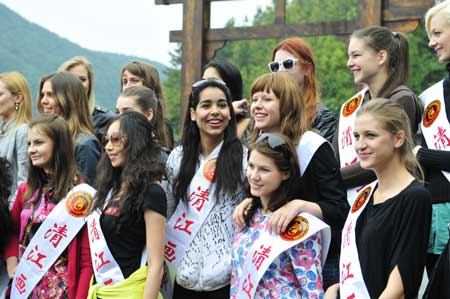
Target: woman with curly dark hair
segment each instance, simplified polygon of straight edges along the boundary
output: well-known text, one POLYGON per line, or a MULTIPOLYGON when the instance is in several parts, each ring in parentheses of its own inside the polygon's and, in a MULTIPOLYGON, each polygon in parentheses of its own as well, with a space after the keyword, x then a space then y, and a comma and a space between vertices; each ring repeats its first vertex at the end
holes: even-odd
POLYGON ((93 211, 88 219, 91 253, 94 269, 96 284, 90 287, 88 298, 117 298, 117 293, 122 298, 157 298, 163 273, 163 247, 166 217, 166 199, 164 191, 159 184, 164 174, 164 166, 160 152, 160 147, 153 138, 151 126, 147 119, 143 114, 133 111, 126 111, 114 117, 108 129, 104 139, 104 151, 97 168, 98 173, 97 182, 97 193, 93 211), (143 253, 146 247, 148 254, 143 253))

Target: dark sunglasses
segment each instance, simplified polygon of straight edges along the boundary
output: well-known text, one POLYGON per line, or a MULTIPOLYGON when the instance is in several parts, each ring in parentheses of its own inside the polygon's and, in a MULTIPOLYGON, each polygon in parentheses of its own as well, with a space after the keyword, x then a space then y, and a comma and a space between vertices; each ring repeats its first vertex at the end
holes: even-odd
POLYGON ((288 58, 282 61, 275 61, 268 63, 268 64, 270 71, 274 73, 279 71, 282 69, 281 68, 286 71, 292 71, 295 65, 298 63, 299 59, 292 58, 288 58))
POLYGON ((124 144, 124 139, 126 139, 126 136, 121 134, 120 132, 114 132, 109 136, 103 136, 103 146, 106 146, 108 142, 111 142, 111 145, 115 147, 120 145, 123 144, 124 144))
POLYGON ((214 78, 206 78, 208 79, 204 79, 196 82, 192 85, 193 90, 195 88, 197 88, 209 82, 215 82, 221 85, 226 86, 226 83, 220 80, 218 80, 214 78))
POLYGON ((271 149, 276 150, 276 148, 282 145, 286 144, 286 141, 279 135, 271 133, 262 133, 257 139, 255 143, 256 145, 265 140, 268 139, 268 145, 269 145, 271 149))

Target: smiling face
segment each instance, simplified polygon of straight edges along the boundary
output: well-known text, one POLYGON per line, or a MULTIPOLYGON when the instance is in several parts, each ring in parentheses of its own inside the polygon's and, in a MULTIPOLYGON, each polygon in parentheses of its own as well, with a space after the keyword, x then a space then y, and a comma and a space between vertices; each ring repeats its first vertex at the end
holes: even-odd
POLYGON ((195 109, 191 108, 190 112, 191 120, 194 121, 199 129, 201 139, 206 138, 211 138, 215 140, 223 139, 223 135, 225 130, 228 125, 230 118, 230 110, 224 92, 220 89, 216 87, 207 87, 201 91, 199 95, 199 101, 195 109))
POLYGON ((39 126, 35 126, 28 130, 28 149, 27 153, 33 166, 43 168, 46 172, 51 173, 50 167, 52 164, 54 144, 52 140, 45 134, 40 130, 39 126))
POLYGON ((381 170, 393 160, 398 153, 397 149, 399 149, 405 141, 404 139, 404 135, 399 134, 395 135, 383 128, 380 122, 370 114, 364 114, 357 117, 355 124, 354 134, 356 142, 355 146, 357 154, 360 159, 360 164, 363 169, 371 169, 377 171, 381 170))
POLYGON ((110 160, 113 167, 124 167, 127 161, 127 157, 125 147, 127 140, 126 136, 122 135, 120 131, 120 121, 116 119, 109 127, 106 135, 104 139, 105 139, 106 143, 104 145, 105 150, 110 160))
POLYGON ((279 133, 281 129, 280 106, 280 101, 275 95, 271 89, 270 92, 262 91, 254 93, 252 97, 251 108, 251 113, 255 121, 255 128, 267 133, 279 133))
POLYGON ((286 180, 289 176, 289 173, 280 171, 274 161, 269 157, 262 154, 257 150, 253 150, 250 155, 247 171, 247 178, 249 183, 252 196, 259 197, 265 206, 269 203, 270 197, 273 192, 278 189, 283 180, 286 180))
POLYGON ((40 101, 42 109, 42 113, 45 114, 55 114, 60 115, 64 112, 60 104, 58 99, 54 93, 53 90, 50 80, 46 80, 48 81, 45 81, 42 87, 41 94, 41 99, 40 101))
POLYGON ((364 83, 370 85, 374 83, 383 71, 385 71, 385 57, 379 54, 381 51, 378 53, 368 46, 364 40, 353 36, 350 40, 348 48, 348 60, 347 65, 353 73, 355 83, 358 84, 364 83))
POLYGON ((450 61, 450 24, 448 19, 445 14, 446 13, 441 12, 432 17, 430 21, 430 26, 429 30, 430 34, 429 38, 430 38, 428 46, 436 51, 439 62, 443 63, 444 62, 450 61))

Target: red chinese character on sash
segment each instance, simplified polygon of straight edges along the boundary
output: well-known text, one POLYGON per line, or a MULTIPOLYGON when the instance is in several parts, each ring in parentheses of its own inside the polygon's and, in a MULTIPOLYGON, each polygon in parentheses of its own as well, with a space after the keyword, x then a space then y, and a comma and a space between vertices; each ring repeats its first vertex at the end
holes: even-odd
POLYGON ((174 229, 177 230, 183 231, 190 235, 193 233, 190 231, 189 230, 189 226, 195 223, 193 221, 186 219, 186 213, 182 213, 182 217, 178 218, 174 226, 174 229), (182 223, 183 221, 183 225, 182 223))
POLYGON ((39 249, 37 244, 30 252, 26 258, 26 260, 28 260, 34 263, 41 269, 43 268, 43 266, 40 262, 42 259, 47 257, 46 255, 42 254, 39 252, 38 251, 39 249), (36 257, 35 257, 34 253, 36 253, 36 257), (34 256, 35 258, 33 261, 34 256))
POLYGON ((347 296, 347 299, 352 299, 356 298, 356 296, 353 292, 350 296, 347 296))
POLYGON ((254 256, 253 254, 252 262, 258 271, 260 267, 266 258, 268 258, 269 255, 271 250, 271 246, 265 247, 263 245, 260 246, 261 251, 255 251, 254 256))
POLYGON ((196 189, 200 192, 196 193, 195 191, 190 194, 188 200, 190 202, 192 202, 192 207, 193 207, 198 211, 200 212, 202 209, 205 202, 209 200, 208 195, 209 197, 209 189, 203 190, 202 191, 201 186, 200 186, 196 189))
POLYGON ((351 126, 347 126, 349 127, 344 131, 342 133, 343 136, 341 140, 342 146, 342 148, 348 147, 348 146, 352 145, 352 138, 351 133, 352 129, 351 126))
POLYGON ((20 294, 22 295, 26 290, 26 282, 27 278, 23 273, 18 276, 17 276, 16 280, 15 287, 19 293, 20 294))
POLYGON ((350 261, 348 264, 343 263, 343 268, 347 270, 345 274, 345 270, 341 271, 341 275, 342 281, 341 279, 341 284, 344 284, 345 281, 350 278, 354 278, 354 275, 350 273, 350 269, 351 263, 350 261))
POLYGON ((44 235, 44 239, 46 239, 50 238, 50 243, 54 246, 52 247, 57 248, 59 244, 62 239, 67 237, 67 225, 59 226, 55 222, 53 225, 54 229, 50 228, 44 235))
POLYGON ((351 221, 348 226, 344 228, 344 231, 345 233, 343 237, 343 246, 344 248, 348 246, 350 246, 351 237, 352 223, 351 221))
POLYGON ((105 261, 104 258, 104 253, 103 251, 99 253, 100 254, 95 253, 95 263, 96 271, 98 272, 100 268, 101 268, 106 265, 110 263, 110 261, 108 260, 105 261))
POLYGON ((176 248, 176 244, 170 241, 168 241, 168 245, 167 243, 164 247, 164 255, 166 260, 170 262, 174 261, 176 259, 175 252, 174 248, 176 248))
POLYGON ((242 288, 242 291, 249 297, 247 298, 251 299, 251 291, 254 286, 251 282, 251 278, 249 273, 246 279, 245 277, 242 288))
POLYGON ((435 147, 437 150, 441 150, 446 149, 449 145, 450 147, 450 139, 446 134, 446 129, 438 125, 437 134, 433 135, 434 139, 436 139, 436 142, 434 143, 435 147))
POLYGON ((91 242, 93 242, 100 239, 98 231, 96 226, 97 224, 96 218, 93 218, 93 219, 92 223, 91 223, 89 228, 91 233, 91 242))

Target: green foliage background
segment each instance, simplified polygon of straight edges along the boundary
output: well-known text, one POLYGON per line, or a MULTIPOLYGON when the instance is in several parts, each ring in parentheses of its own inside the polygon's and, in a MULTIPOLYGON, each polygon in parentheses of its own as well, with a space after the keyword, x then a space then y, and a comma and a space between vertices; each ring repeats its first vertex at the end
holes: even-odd
MULTIPOLYGON (((346 42, 333 36, 321 36, 306 38, 314 53, 317 70, 316 74, 318 79, 321 93, 321 102, 337 114, 342 102, 352 96, 355 92, 352 75, 346 66, 347 58, 347 46, 346 42)), ((217 53, 216 57, 226 60, 236 65, 241 71, 244 82, 245 97, 250 98, 249 92, 252 82, 260 75, 268 72, 267 64, 270 60, 272 49, 280 40, 265 39, 230 42, 217 53)), ((416 31, 408 34, 410 45, 410 73, 409 86, 418 94, 433 83, 445 76, 444 66, 439 64, 432 50, 427 47, 428 40, 422 23, 416 31)), ((357 0, 289 0, 287 4, 287 23, 295 23, 325 21, 350 20, 355 19, 357 15, 357 0)), ((180 46, 172 55, 171 66, 167 71, 167 79, 164 84, 165 92, 169 102, 169 119, 175 128, 179 129, 179 118, 180 114, 179 107, 181 79, 180 73, 181 59, 181 51, 180 46)), ((274 4, 264 10, 259 9, 250 25, 266 25, 274 23, 274 4)), ((236 25, 232 18, 226 26, 231 28, 236 25)), ((300 31, 297 36, 302 36, 300 31)))

